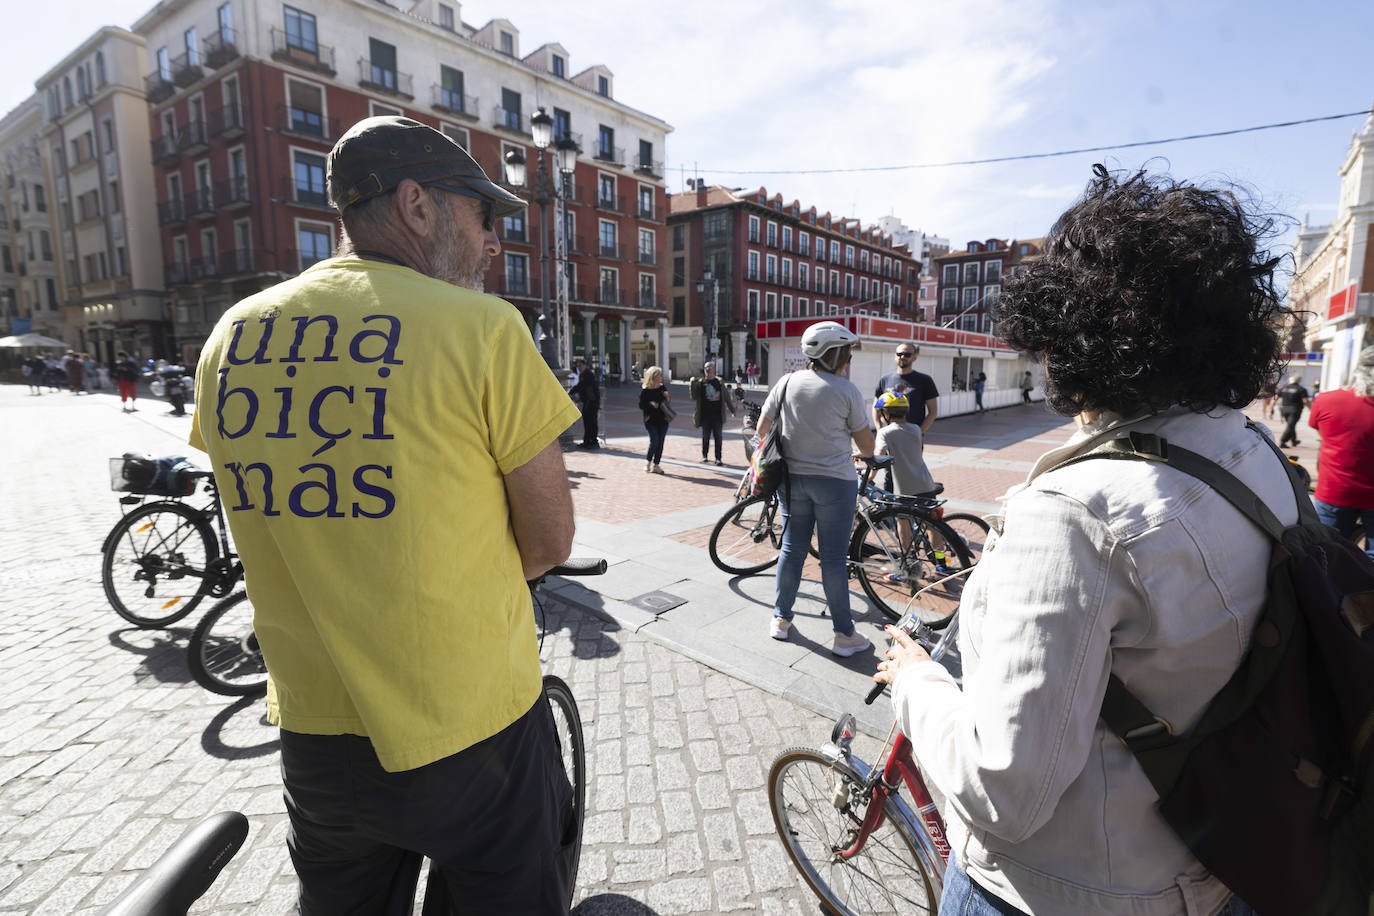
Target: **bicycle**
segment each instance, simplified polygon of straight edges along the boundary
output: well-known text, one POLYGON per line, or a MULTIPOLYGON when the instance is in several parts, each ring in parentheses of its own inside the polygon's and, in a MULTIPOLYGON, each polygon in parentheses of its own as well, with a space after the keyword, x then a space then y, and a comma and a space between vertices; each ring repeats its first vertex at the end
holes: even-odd
MULTIPOLYGON (((859 483, 854 526, 847 552, 849 573, 879 610, 894 621, 902 617, 912 596, 933 578, 945 583, 928 601, 946 616, 957 604, 962 591, 962 578, 949 578, 946 574, 970 568, 975 561, 962 535, 940 519, 941 500, 912 497, 898 497, 871 484, 875 472, 891 464, 891 457, 859 457, 865 467, 859 483)), ((777 493, 767 497, 748 497, 735 503, 717 522, 708 541, 708 552, 714 564, 725 572, 741 576, 757 574, 778 563, 784 526, 777 493)), ((975 531, 980 555, 987 525, 975 516, 968 516, 971 532, 975 531)), ((747 473, 740 486, 747 487, 747 473)))
MULTIPOLYGON (((848 712, 839 717, 828 741, 818 749, 791 746, 774 760, 768 776, 768 791, 775 827, 793 864, 828 911, 845 916, 878 913, 936 913, 950 851, 943 820, 913 756, 910 741, 893 725, 882 747, 892 746, 883 764, 871 766, 855 755, 851 746, 857 731, 856 718, 848 712), (908 805, 899 792, 904 781, 914 805, 908 805)), ((954 619, 938 638, 934 628, 909 614, 897 625, 929 650, 932 660, 941 658, 958 627, 954 619)), ((878 684, 864 701, 871 704, 884 688, 878 684)))
POLYGON ((163 628, 188 616, 206 595, 222 598, 230 594, 243 575, 242 566, 231 547, 227 525, 212 472, 186 465, 165 477, 176 479, 157 483, 148 464, 169 461, 128 456, 110 460, 112 489, 126 494, 119 498, 120 507, 137 506, 114 525, 102 544, 102 586, 113 609, 125 620, 143 629, 163 628), (210 502, 201 508, 182 501, 200 487, 210 502), (144 502, 150 496, 163 497, 151 502, 144 502))
POLYGON ((267 689, 267 667, 253 629, 254 611, 246 590, 239 590, 214 605, 202 618, 193 631, 187 646, 188 667, 194 680, 208 691, 227 696, 263 696, 267 689))
MULTIPOLYGON (((208 890, 226 863, 237 853, 248 833, 248 821, 240 812, 224 812, 212 816, 193 826, 101 912, 101 916, 185 916, 189 907, 208 890)), ((586 812, 587 775, 585 738, 578 708, 569 685, 557 676, 545 674, 542 679, 543 693, 552 708, 557 746, 573 792, 573 811, 576 838, 570 856, 570 885, 566 902, 570 907, 579 863, 586 812)), ((547 629, 543 606, 538 593, 547 576, 586 576, 603 574, 608 567, 605 559, 571 559, 529 582, 533 606, 538 608, 541 619, 539 639, 540 652, 547 629)), ((424 892, 424 913, 436 913, 447 904, 447 892, 437 871, 431 868, 424 892)), ((238 592, 220 605, 245 597, 247 592, 238 592)))

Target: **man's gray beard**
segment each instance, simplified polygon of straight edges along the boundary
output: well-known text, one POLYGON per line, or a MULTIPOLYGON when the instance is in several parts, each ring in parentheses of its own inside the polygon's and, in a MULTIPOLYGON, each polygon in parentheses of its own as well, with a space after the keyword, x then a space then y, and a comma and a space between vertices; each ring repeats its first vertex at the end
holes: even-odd
POLYGON ((448 283, 480 292, 483 292, 482 249, 478 246, 476 258, 465 258, 464 253, 469 249, 460 243, 464 241, 453 213, 441 209, 433 242, 432 267, 434 277, 448 283))

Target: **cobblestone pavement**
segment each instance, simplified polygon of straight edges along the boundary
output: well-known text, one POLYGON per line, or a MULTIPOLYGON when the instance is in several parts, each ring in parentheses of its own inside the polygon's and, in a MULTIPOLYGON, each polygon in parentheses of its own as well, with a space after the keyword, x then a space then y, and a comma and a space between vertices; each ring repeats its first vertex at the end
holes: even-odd
MULTIPOLYGON (((194 913, 287 913, 296 885, 287 857, 275 730, 264 723, 261 699, 234 702, 206 693, 189 679, 184 651, 196 615, 164 631, 130 629, 109 609, 99 583, 100 540, 119 514, 105 476, 105 457, 129 450, 179 454, 187 425, 154 402, 126 416, 111 396, 29 395, 18 386, 0 386, 0 411, 10 435, 0 475, 0 505, 6 507, 0 645, 0 914, 96 913, 192 823, 217 810, 238 809, 250 817, 249 839, 194 913)), ((585 724, 591 778, 577 914, 758 912, 813 913, 818 907, 792 871, 775 836, 763 787, 769 762, 787 744, 820 742, 831 724, 794 704, 549 597, 545 667, 571 684, 585 724)))
MULTIPOLYGON (((774 838, 763 785, 768 764, 785 746, 823 741, 836 711, 854 711, 867 732, 855 746, 870 760, 892 717, 885 700, 866 708, 860 702, 877 654, 837 661, 824 649, 829 627, 814 570, 804 581, 793 642, 766 639, 773 578, 731 579, 712 566, 702 547, 711 525, 729 504, 744 463, 736 422, 726 433, 724 468, 701 464, 698 433, 679 421, 667 443, 664 477, 644 474, 636 388, 612 389, 605 409, 609 448, 566 454, 578 518, 576 554, 607 556, 612 572, 598 580, 550 580, 546 667, 571 683, 585 721, 592 779, 577 913, 817 912, 774 838), (650 611, 632 601, 658 589, 684 602, 666 611, 650 611)), ((194 913, 285 913, 293 900, 294 878, 287 860, 275 731, 264 724, 260 699, 231 703, 197 688, 185 667, 185 646, 196 615, 165 631, 130 630, 109 608, 99 584, 100 541, 120 514, 106 477, 106 458, 127 451, 182 455, 189 422, 145 397, 138 413, 123 414, 110 394, 30 396, 23 385, 0 385, 0 412, 8 440, 0 459, 0 503, 6 514, 0 545, 0 913, 95 913, 190 824, 214 810, 242 809, 253 824, 248 842, 194 913)), ((1068 437, 1070 425, 1036 405, 938 421, 928 438, 928 459, 955 508, 987 513, 1007 486, 1024 478, 1036 456, 1068 437)), ((855 592, 855 621, 876 638, 882 622, 855 592)), ((1292 453, 1314 472, 1317 436, 1310 433, 1292 453)))

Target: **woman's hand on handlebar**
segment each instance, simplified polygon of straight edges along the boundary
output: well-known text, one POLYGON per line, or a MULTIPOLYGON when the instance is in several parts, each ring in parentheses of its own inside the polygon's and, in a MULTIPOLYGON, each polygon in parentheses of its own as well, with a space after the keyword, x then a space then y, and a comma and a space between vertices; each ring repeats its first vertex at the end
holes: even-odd
POLYGON ((879 662, 878 670, 873 676, 873 680, 879 683, 891 685, 903 668, 912 665, 931 661, 929 654, 922 647, 903 631, 889 624, 885 629, 889 636, 894 639, 894 644, 886 650, 887 661, 879 662))

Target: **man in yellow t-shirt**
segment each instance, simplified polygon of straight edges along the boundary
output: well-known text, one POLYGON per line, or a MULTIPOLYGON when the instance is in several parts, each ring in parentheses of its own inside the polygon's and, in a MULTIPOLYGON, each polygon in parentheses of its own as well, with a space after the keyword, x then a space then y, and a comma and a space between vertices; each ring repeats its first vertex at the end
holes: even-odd
POLYGON ((269 677, 268 720, 280 726, 291 857, 299 875, 301 913, 408 912, 422 854, 431 857, 458 911, 556 912, 565 908, 570 879, 562 842, 571 822, 571 800, 542 687, 527 581, 567 558, 573 533, 572 503, 558 438, 579 416, 538 353, 516 309, 478 291, 487 262, 500 251, 494 220, 522 209, 524 202, 492 183, 465 151, 437 131, 409 119, 390 117, 360 121, 340 139, 328 159, 329 192, 344 224, 339 255, 234 306, 218 323, 200 356, 192 443, 208 451, 242 562, 269 677))

